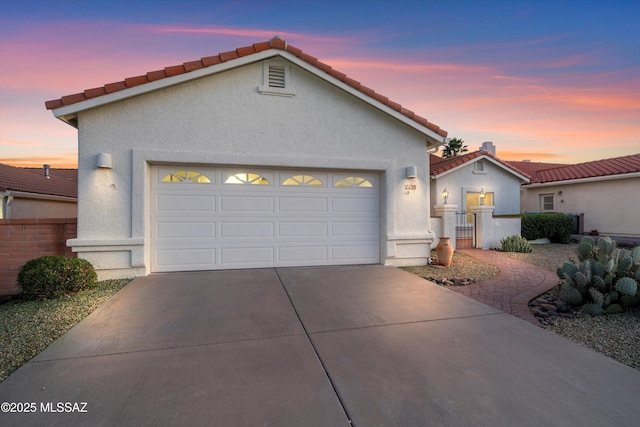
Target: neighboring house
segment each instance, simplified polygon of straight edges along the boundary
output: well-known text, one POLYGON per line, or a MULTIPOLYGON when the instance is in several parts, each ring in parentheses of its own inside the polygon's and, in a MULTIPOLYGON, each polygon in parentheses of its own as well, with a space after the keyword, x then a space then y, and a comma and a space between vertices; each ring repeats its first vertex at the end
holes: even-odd
POLYGON ((285 266, 357 264, 414 265, 427 263, 435 236, 429 229, 429 167, 427 152, 445 143, 447 132, 280 39, 276 39, 156 71, 47 102, 46 107, 65 122, 79 129, 79 192, 78 237, 67 242, 79 256, 92 261, 101 278, 128 277, 156 272, 285 266))
MULTIPOLYGON (((640 234, 640 159, 640 154, 625 156, 571 165, 561 165, 549 168, 539 166, 532 176, 531 182, 522 186, 521 208, 522 212, 558 212, 570 214, 584 214, 582 228, 586 234, 596 229, 601 235, 638 237, 640 234)), ((521 162, 509 162, 520 166, 521 162)))
MULTIPOLYGON (((77 184, 70 179, 59 177, 55 169, 24 169, 0 163, 0 196, 1 202, 0 219, 33 218, 75 218, 77 214, 77 184)), ((63 172, 72 178, 73 172, 63 172)))
MULTIPOLYGON (((443 204, 442 192, 446 189, 448 196, 447 203, 458 205, 458 210, 468 212, 467 222, 471 223, 472 219, 471 208, 482 204, 495 207, 493 214, 498 215, 520 214, 520 184, 529 182, 529 177, 523 172, 485 151, 479 150, 449 158, 444 158, 431 154, 430 159, 431 181, 430 185, 431 197, 435 204, 443 204)), ((431 214, 435 213, 432 205, 431 214)))

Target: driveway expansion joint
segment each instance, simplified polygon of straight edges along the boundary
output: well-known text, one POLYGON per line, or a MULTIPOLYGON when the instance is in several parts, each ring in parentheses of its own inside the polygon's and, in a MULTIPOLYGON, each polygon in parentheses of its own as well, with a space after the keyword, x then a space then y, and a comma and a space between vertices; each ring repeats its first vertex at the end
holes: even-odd
POLYGON ((334 382, 325 364, 320 355, 318 350, 313 342, 307 329, 299 314, 297 309, 281 277, 277 268, 274 269, 280 283, 289 300, 290 304, 296 315, 303 329, 309 343, 314 351, 316 358, 320 364, 329 382, 350 425, 354 425, 352 420, 352 416, 347 409, 342 397, 338 391, 334 382))

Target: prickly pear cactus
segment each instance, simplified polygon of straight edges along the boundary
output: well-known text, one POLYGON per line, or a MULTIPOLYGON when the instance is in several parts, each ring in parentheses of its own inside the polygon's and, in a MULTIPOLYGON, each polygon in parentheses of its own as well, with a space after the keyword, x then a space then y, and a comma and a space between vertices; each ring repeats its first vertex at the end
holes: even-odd
POLYGON ((633 279, 628 277, 624 277, 619 279, 615 286, 615 289, 624 295, 632 296, 636 296, 638 286, 637 282, 633 279))
POLYGON ((559 287, 559 296, 569 304, 575 306, 583 304, 582 311, 594 315, 606 313, 615 313, 640 300, 638 293, 638 284, 640 280, 640 247, 636 247, 633 251, 616 248, 615 242, 608 237, 602 237, 596 243, 591 237, 584 237, 575 250, 580 263, 566 262, 556 271, 558 276, 562 281, 559 287))

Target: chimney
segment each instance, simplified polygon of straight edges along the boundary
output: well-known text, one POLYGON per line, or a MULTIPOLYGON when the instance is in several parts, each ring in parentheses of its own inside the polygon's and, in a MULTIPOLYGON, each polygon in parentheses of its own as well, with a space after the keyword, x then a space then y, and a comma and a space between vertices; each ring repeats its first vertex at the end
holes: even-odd
POLYGON ((494 142, 488 141, 483 143, 481 147, 480 146, 478 150, 486 152, 494 156, 496 155, 496 148, 493 143, 494 142))
POLYGON ((44 175, 46 179, 50 179, 50 165, 46 164, 43 164, 44 175))

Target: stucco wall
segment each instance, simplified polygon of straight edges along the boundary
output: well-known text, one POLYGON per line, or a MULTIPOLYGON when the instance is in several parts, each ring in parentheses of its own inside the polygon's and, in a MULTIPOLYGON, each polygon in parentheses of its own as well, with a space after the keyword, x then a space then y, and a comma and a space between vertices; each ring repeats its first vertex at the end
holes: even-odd
POLYGON ((523 186, 523 192, 521 200, 523 212, 538 212, 542 210, 539 204, 539 195, 555 193, 555 211, 563 213, 584 213, 584 231, 598 230, 601 235, 626 236, 640 236, 640 186, 640 177, 594 181, 561 185, 557 184, 546 186, 535 187, 523 186), (562 190, 562 195, 558 194, 562 190))
POLYGON ((95 263, 102 259, 104 270, 111 270, 113 276, 148 273, 149 253, 144 245, 149 239, 149 163, 168 163, 225 164, 367 170, 381 172, 382 180, 381 198, 384 202, 381 211, 383 263, 394 264, 398 256, 412 260, 404 262, 426 262, 432 237, 428 230, 429 204, 426 136, 294 65, 291 69, 292 84, 296 92, 292 98, 259 94, 257 90, 263 79, 263 63, 255 63, 216 75, 99 107, 79 113, 79 176, 78 239, 72 242, 75 250, 95 263), (100 151, 112 154, 113 169, 95 169, 95 157, 100 151), (418 166, 418 178, 411 180, 417 190, 404 191, 406 166, 418 166), (414 243, 402 248, 407 239, 414 243))
POLYGON ((49 200, 30 199, 19 197, 14 197, 10 205, 8 218, 75 218, 77 215, 77 203, 73 202, 68 202, 49 200))
MULTIPOLYGON (((449 194, 448 203, 457 205, 459 210, 468 210, 466 203, 466 192, 479 192, 483 190, 488 193, 494 193, 495 215, 501 215, 516 214, 520 212, 520 180, 515 176, 487 160, 484 160, 485 173, 475 172, 473 162, 461 167, 453 172, 443 175, 432 181, 431 197, 439 204, 443 202, 441 194, 445 187, 449 194)), ((431 206, 431 214, 436 214, 431 206)))

